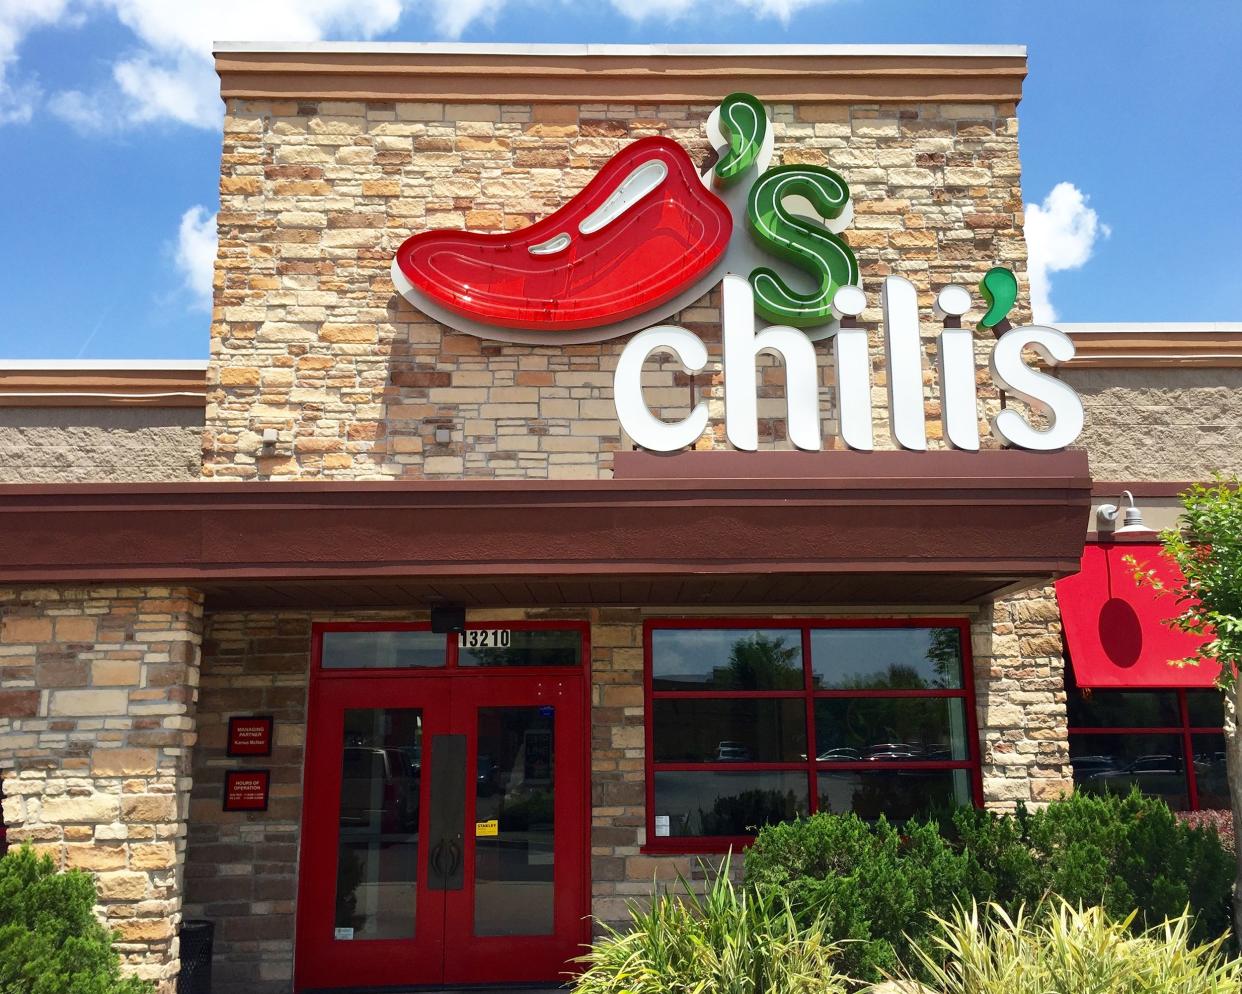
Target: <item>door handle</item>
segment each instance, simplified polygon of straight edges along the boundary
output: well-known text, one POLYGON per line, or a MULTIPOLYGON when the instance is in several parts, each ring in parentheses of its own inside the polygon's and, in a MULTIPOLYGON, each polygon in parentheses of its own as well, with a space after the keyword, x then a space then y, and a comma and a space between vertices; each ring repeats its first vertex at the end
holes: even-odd
POLYGON ((431 759, 429 837, 435 841, 429 855, 430 889, 442 891, 463 889, 461 840, 464 832, 466 799, 466 736, 457 734, 435 735, 431 741, 431 759))
POLYGON ((447 841, 441 838, 433 847, 430 853, 429 860, 429 864, 437 883, 442 887, 443 880, 447 877, 448 874, 444 866, 444 849, 447 841))

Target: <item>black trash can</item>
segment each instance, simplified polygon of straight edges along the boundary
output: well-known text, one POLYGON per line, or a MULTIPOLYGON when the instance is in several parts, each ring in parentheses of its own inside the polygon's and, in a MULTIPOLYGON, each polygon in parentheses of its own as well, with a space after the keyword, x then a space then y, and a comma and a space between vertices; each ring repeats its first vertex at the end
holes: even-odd
POLYGON ((180 934, 180 972, 177 983, 177 994, 210 994, 211 988, 212 959, 214 936, 214 923, 206 920, 188 920, 182 923, 180 934))

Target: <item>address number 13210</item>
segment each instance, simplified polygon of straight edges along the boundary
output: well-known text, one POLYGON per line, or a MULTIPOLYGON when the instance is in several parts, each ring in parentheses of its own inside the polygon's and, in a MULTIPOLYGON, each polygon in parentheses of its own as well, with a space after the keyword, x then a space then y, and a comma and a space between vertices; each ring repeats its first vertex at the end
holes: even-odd
POLYGON ((511 630, 500 629, 496 630, 471 630, 458 632, 458 642, 459 648, 508 648, 511 643, 511 630))

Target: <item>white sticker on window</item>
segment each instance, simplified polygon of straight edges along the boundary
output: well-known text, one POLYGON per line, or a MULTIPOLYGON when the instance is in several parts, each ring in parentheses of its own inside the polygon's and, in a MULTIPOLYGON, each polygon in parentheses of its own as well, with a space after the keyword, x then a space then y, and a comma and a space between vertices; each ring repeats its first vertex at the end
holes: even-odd
POLYGON ((654 829, 656 837, 668 837, 670 834, 670 816, 666 815, 655 815, 654 829))
POLYGON ((351 927, 338 927, 334 929, 334 938, 337 940, 352 940, 354 937, 354 929, 351 927))

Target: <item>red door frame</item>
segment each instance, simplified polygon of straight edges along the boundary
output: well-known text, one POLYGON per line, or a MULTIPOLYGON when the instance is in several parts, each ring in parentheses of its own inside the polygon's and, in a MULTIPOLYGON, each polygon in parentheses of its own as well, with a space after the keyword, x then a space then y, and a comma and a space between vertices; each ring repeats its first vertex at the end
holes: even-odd
MULTIPOLYGON (((425 743, 432 748, 430 735, 447 733, 464 712, 451 702, 451 688, 464 680, 483 688, 477 697, 490 700, 487 683, 536 686, 542 681, 567 681, 569 694, 579 683, 578 714, 556 722, 557 756, 571 772, 571 783, 557 782, 557 795, 566 792, 565 820, 558 805, 554 841, 559 868, 562 851, 570 868, 576 859, 580 869, 567 884, 579 890, 579 909, 558 906, 555 941, 578 948, 590 941, 590 761, 591 737, 590 624, 585 621, 495 620, 468 624, 466 629, 573 630, 580 634, 583 660, 580 667, 458 667, 457 636, 445 636, 445 666, 436 668, 322 669, 322 633, 333 631, 430 631, 427 623, 385 622, 329 622, 312 624, 312 633, 295 942, 295 991, 337 986, 402 986, 411 982, 393 968, 410 965, 409 953, 438 956, 447 964, 444 942, 448 928, 447 899, 440 929, 428 923, 423 909, 435 909, 437 892, 426 890, 426 846, 419 846, 418 928, 429 930, 426 940, 360 940, 358 955, 349 956, 348 979, 338 983, 324 950, 337 944, 319 934, 325 914, 331 921, 335 903, 337 822, 341 774, 339 756, 344 707, 356 699, 371 707, 403 707, 402 701, 439 700, 440 713, 423 726, 425 743), (315 832, 314 824, 327 825, 331 846, 315 832), (325 711, 333 717, 324 728, 318 714, 325 711), (579 749, 569 740, 576 724, 579 749)), ((461 957, 454 965, 460 977, 430 983, 466 983, 560 981, 572 965, 565 962, 555 976, 544 975, 530 945, 540 937, 476 938, 468 935, 472 917, 474 858, 471 838, 462 895, 469 895, 471 915, 452 923, 459 935, 486 955, 461 957), (504 964, 505 976, 487 975, 498 964, 504 964)), ((420 782, 419 840, 429 837, 429 776, 420 782)), ((477 753, 477 737, 467 728, 468 764, 477 753)), ((474 816, 475 793, 467 789, 466 825, 474 816)), ((474 694, 460 698, 464 709, 476 703, 474 694)), ((424 767, 429 768, 430 751, 424 754, 424 767)))

